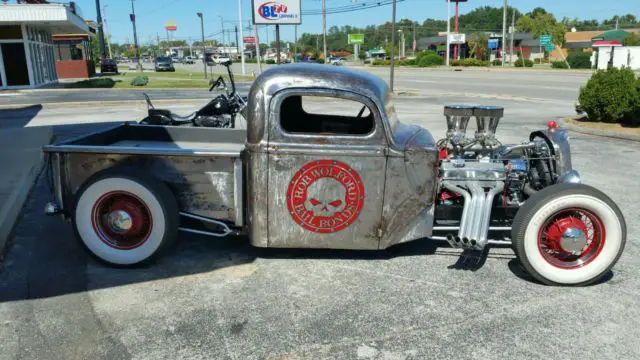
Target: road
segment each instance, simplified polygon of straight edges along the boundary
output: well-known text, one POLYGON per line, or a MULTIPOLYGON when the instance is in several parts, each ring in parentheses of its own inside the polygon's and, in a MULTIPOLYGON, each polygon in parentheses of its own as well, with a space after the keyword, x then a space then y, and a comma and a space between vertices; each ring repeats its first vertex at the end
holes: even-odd
MULTIPOLYGON (((639 224, 640 203, 635 191, 640 171, 634 165, 640 155, 639 143, 572 134, 573 165, 582 172, 583 180, 610 195, 622 209, 628 224, 627 249, 612 273, 600 284, 583 288, 560 288, 538 285, 522 272, 509 248, 492 247, 487 254, 462 254, 440 242, 418 241, 380 252, 251 249, 246 238, 214 239, 182 235, 174 251, 147 267, 135 269, 112 269, 92 260, 74 238, 68 223, 41 215, 43 203, 50 199, 45 180, 40 180, 15 231, 11 248, 0 270, 0 359, 399 359, 640 359, 640 308, 637 300, 640 295, 639 224)), ((547 121, 571 114, 578 89, 585 80, 583 76, 510 75, 476 72, 400 72, 398 86, 406 89, 395 99, 400 120, 421 125, 440 138, 446 129, 441 106, 446 103, 480 103, 505 105, 506 113, 497 134, 504 142, 518 142, 547 121)), ((145 114, 141 103, 106 108, 80 107, 12 111, 2 126, 36 126, 56 124, 59 139, 105 126, 105 122, 127 120, 145 114)), ((173 105, 177 111, 185 111, 196 103, 173 105)))

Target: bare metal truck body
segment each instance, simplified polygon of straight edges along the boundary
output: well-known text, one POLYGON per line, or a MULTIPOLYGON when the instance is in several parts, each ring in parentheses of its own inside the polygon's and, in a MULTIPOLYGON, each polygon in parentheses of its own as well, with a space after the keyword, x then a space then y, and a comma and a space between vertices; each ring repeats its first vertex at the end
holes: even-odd
POLYGON ((126 125, 43 148, 49 155, 55 200, 47 205, 47 214, 62 213, 71 219, 84 245, 101 260, 118 265, 131 265, 152 259, 180 230, 215 236, 247 234, 253 246, 264 247, 355 249, 384 249, 396 244, 431 237, 445 239, 454 247, 482 250, 492 239, 512 241, 517 255, 538 280, 552 284, 580 285, 597 280, 616 262, 626 237, 624 221, 615 204, 593 189, 579 184, 579 176, 571 167, 568 143, 564 131, 554 128, 532 134, 529 142, 506 147, 493 138, 500 117, 493 108, 456 106, 446 109, 449 131, 446 138, 437 142, 425 128, 399 123, 386 82, 370 74, 333 67, 306 65, 289 65, 268 70, 256 79, 250 91, 246 112, 247 130, 126 125), (363 106, 356 116, 333 116, 308 113, 302 103, 303 98, 324 98, 348 100, 363 106), (579 199, 574 193, 586 193, 596 200, 579 201, 567 209, 560 206, 551 210, 539 208, 564 196, 579 199), (479 128, 474 139, 465 138, 466 124, 476 111, 479 128), (605 226, 618 238, 605 247, 605 226), (598 258, 605 249, 607 253, 603 261, 598 258), (540 254, 529 255, 534 246, 540 254))

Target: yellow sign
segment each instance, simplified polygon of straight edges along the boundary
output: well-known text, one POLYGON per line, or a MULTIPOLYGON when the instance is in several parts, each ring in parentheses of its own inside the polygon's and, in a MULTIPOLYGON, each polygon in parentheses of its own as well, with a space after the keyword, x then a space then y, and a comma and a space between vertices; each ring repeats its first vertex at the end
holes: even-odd
POLYGON ((172 20, 168 20, 165 24, 165 29, 168 31, 175 31, 177 30, 177 26, 176 21, 172 20))

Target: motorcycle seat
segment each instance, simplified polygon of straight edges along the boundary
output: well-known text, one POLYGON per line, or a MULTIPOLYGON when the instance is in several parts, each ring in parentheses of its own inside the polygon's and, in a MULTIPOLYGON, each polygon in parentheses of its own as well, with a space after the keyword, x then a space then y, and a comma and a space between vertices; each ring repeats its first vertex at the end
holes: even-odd
POLYGON ((191 121, 195 119, 196 115, 196 112, 183 116, 181 116, 172 112, 171 111, 171 116, 172 120, 178 121, 181 122, 191 121))

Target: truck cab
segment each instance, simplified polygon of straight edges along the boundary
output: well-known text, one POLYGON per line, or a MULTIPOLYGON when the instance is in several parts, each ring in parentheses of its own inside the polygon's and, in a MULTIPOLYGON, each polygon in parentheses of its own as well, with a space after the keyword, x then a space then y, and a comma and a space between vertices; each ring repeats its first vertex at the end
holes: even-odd
POLYGON ((353 249, 380 249, 402 242, 430 235, 436 187, 438 156, 434 139, 428 131, 418 127, 405 125, 398 122, 387 83, 373 75, 319 65, 292 65, 268 70, 257 79, 250 90, 247 123, 246 163, 250 198, 248 220, 252 245, 267 247, 311 247, 353 249))

